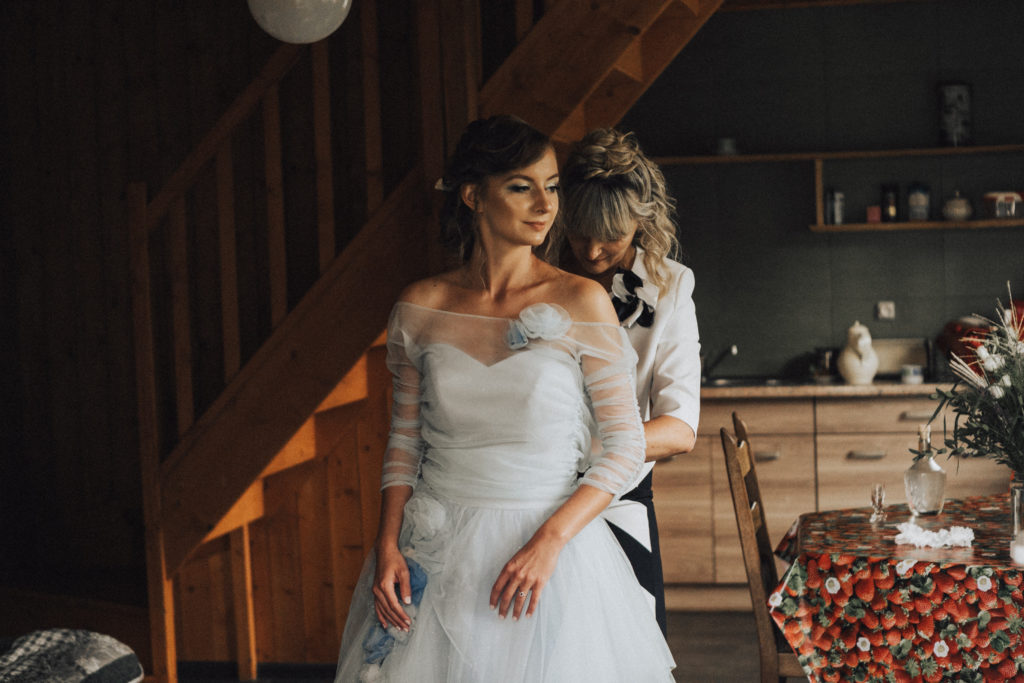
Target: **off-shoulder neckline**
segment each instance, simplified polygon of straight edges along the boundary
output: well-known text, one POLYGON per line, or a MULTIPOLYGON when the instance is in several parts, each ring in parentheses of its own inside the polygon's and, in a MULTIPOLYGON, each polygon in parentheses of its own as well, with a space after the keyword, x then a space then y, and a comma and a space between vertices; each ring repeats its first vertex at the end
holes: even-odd
POLYGON ((547 302, 537 302, 527 305, 515 317, 495 316, 459 312, 425 306, 408 301, 400 300, 395 305, 403 305, 427 311, 461 317, 510 322, 520 319, 523 312, 535 306, 545 305, 555 307, 565 315, 573 325, 594 325, 614 327, 621 327, 616 323, 593 321, 579 321, 574 319, 561 305, 547 302))

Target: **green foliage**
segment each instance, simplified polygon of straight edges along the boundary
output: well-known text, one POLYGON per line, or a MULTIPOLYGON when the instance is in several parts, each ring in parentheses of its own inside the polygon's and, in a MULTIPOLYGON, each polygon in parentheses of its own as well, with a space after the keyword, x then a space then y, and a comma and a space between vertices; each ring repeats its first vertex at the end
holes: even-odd
MULTIPOLYGON (((976 346, 975 358, 968 361, 953 355, 950 366, 959 378, 950 391, 939 389, 931 396, 939 401, 932 420, 947 406, 954 415, 951 437, 946 438, 947 424, 943 424, 944 441, 950 456, 973 458, 980 457, 990 458, 1010 468, 1016 474, 1024 478, 1024 340, 1024 321, 1018 320, 1013 308, 998 306, 998 321, 989 321, 989 331, 984 336, 964 339, 969 345, 976 346)), ((919 451, 913 450, 917 459, 919 451)))

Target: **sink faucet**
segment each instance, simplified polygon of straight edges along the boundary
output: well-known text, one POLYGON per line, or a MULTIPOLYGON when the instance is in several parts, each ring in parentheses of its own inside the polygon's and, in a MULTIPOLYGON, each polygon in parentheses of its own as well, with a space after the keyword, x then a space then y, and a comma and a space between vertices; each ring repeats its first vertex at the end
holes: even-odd
POLYGON ((711 361, 704 363, 703 382, 710 381, 713 370, 726 359, 731 356, 736 356, 738 353, 738 346, 734 344, 722 349, 711 361))

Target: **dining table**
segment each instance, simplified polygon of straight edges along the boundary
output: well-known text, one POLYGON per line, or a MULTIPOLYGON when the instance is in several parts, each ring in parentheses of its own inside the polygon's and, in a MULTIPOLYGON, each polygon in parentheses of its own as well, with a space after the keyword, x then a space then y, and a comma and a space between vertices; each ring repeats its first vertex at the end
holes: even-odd
POLYGON ((905 504, 887 506, 884 520, 871 522, 871 507, 812 512, 800 515, 775 549, 775 554, 790 564, 768 601, 769 611, 811 681, 905 682, 910 681, 1024 681, 1024 568, 1009 557, 1012 523, 1008 493, 948 500, 936 516, 913 516, 905 504), (969 546, 943 547, 897 543, 902 524, 910 522, 927 531, 969 536, 960 526, 974 532, 969 546))

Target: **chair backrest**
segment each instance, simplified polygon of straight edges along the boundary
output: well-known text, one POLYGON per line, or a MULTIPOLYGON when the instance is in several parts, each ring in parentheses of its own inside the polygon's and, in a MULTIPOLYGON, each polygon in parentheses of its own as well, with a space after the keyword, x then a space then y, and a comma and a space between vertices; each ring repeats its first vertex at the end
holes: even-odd
POLYGON ((767 596, 777 587, 779 580, 756 471, 755 460, 746 423, 733 411, 732 418, 737 437, 732 436, 725 427, 721 428, 721 436, 743 558, 758 635, 762 681, 783 681, 786 676, 801 676, 805 674, 794 654, 782 641, 781 635, 768 613, 767 596))

